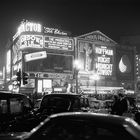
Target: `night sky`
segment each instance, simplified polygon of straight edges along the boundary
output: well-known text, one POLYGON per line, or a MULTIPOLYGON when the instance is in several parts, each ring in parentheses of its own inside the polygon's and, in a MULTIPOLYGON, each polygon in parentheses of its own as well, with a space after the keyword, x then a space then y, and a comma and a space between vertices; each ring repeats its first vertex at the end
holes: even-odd
MULTIPOLYGON (((120 36, 129 35, 140 35, 140 5, 138 1, 132 0, 83 0, 85 1, 75 0, 36 0, 1 0, 0 7, 0 57, 3 57, 3 52, 5 49, 5 45, 8 39, 12 37, 16 32, 18 26, 23 19, 31 20, 41 22, 44 26, 58 28, 67 31, 71 32, 71 36, 76 36, 97 30, 101 31, 103 33, 115 41, 119 43, 120 36)), ((0 64, 0 68, 3 63, 1 60, 0 64)))

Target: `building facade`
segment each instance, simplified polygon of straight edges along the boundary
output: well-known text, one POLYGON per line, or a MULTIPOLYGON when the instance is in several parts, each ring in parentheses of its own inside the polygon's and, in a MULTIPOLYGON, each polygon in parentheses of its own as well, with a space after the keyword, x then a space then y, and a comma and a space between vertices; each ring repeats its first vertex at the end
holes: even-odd
POLYGON ((20 24, 17 32, 13 37, 12 43, 10 43, 7 51, 6 74, 6 83, 9 83, 13 85, 13 91, 20 91, 21 93, 25 93, 32 94, 37 93, 40 97, 45 93, 58 92, 74 92, 75 94, 77 88, 79 93, 82 91, 86 94, 97 94, 104 98, 104 95, 112 94, 121 89, 130 89, 134 91, 135 79, 135 68, 135 51, 132 47, 121 45, 111 39, 101 32, 100 31, 96 31, 75 37, 69 37, 68 33, 55 28, 44 27, 39 23, 25 21, 20 24), (21 79, 21 85, 12 84, 16 81, 16 74, 20 69, 22 77, 23 72, 28 74, 28 83, 24 85, 21 79), (79 69, 73 65, 76 60, 78 60, 79 69), (95 74, 99 76, 97 80, 95 77, 95 74))
POLYGON ((133 47, 121 45, 117 43, 99 31, 95 31, 90 33, 79 36, 75 39, 76 41, 76 57, 74 58, 78 59, 81 66, 80 70, 78 72, 78 86, 86 93, 94 93, 96 92, 101 95, 113 93, 121 89, 129 90, 133 90, 134 92, 135 79, 134 81, 135 74, 134 70, 135 64, 135 51, 133 47), (94 76, 94 75, 98 75, 99 77, 97 80, 94 76))
POLYGON ((20 87, 15 86, 14 89, 15 90, 19 89, 21 93, 30 92, 32 95, 35 91, 36 92, 41 95, 45 92, 61 92, 65 91, 68 85, 68 83, 72 83, 74 70, 73 72, 74 49, 74 42, 72 38, 68 37, 67 33, 59 30, 59 29, 43 27, 41 24, 26 21, 21 23, 16 34, 13 37, 13 42, 8 51, 8 58, 11 58, 11 61, 8 61, 7 68, 9 67, 9 71, 7 71, 7 79, 11 81, 14 81, 17 71, 21 70, 21 74, 24 72, 28 74, 28 82, 25 86, 21 81, 21 83, 20 87))

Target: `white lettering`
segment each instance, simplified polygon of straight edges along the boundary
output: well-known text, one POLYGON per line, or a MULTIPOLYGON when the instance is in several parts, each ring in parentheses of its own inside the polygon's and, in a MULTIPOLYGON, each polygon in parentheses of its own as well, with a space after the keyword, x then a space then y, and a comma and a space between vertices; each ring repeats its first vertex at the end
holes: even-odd
POLYGON ((108 50, 110 49, 96 47, 95 49, 95 53, 99 54, 112 56, 113 54, 113 50, 108 50))
POLYGON ((13 40, 14 40, 23 32, 41 32, 42 28, 41 24, 29 22, 25 22, 21 23, 21 24, 18 28, 18 29, 17 33, 13 36, 13 40))
POLYGON ((108 57, 98 57, 98 60, 96 61, 103 63, 110 63, 110 58, 108 57))
POLYGON ((110 70, 97 70, 97 72, 99 75, 103 75, 110 76, 112 75, 112 71, 110 70))
POLYGON ((96 63, 96 69, 101 69, 99 70, 103 69, 108 70, 112 70, 112 68, 113 64, 108 64, 96 63))

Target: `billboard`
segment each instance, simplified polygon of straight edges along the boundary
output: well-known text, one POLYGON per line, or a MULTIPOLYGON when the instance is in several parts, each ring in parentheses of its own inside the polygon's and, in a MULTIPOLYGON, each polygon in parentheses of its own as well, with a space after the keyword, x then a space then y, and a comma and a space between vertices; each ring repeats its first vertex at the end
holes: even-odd
POLYGON ((80 61, 82 66, 82 70, 87 71, 91 71, 95 72, 100 75, 107 77, 114 75, 114 50, 113 48, 109 46, 101 45, 90 42, 83 41, 79 41, 78 48, 78 58, 80 61))
POLYGON ((68 38, 64 38, 60 37, 62 38, 58 37, 46 36, 44 38, 44 44, 45 46, 43 47, 50 49, 54 49, 63 50, 72 51, 74 47, 73 40, 68 38))
POLYGON ((43 36, 41 35, 21 35, 20 38, 20 49, 29 48, 43 48, 43 36))
POLYGON ((116 75, 118 80, 134 80, 134 52, 131 48, 131 50, 126 49, 118 48, 116 50, 116 75))

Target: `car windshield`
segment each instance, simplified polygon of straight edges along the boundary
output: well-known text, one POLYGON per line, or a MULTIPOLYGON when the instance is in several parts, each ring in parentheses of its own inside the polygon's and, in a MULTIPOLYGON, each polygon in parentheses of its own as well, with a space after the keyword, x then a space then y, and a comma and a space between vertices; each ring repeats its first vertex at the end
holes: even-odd
POLYGON ((70 100, 59 97, 48 97, 50 98, 46 98, 42 101, 41 106, 44 108, 53 108, 51 107, 55 108, 56 107, 60 109, 60 108, 63 109, 69 109, 69 108, 71 104, 70 100))

